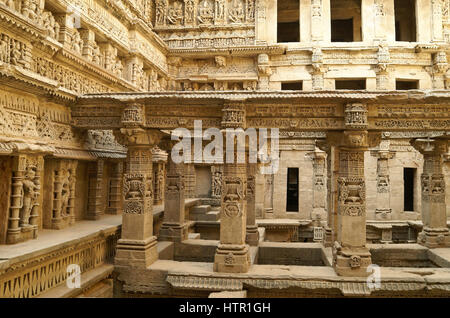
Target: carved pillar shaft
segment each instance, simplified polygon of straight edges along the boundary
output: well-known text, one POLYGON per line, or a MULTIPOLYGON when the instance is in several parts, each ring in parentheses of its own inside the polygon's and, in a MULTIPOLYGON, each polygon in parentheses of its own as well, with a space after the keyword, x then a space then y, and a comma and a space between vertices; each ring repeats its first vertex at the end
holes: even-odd
POLYGON ((324 28, 322 20, 323 13, 322 8, 322 0, 312 0, 311 3, 311 37, 312 41, 322 41, 323 39, 323 28, 324 28))
POLYGON ((432 41, 437 42, 442 42, 443 40, 443 31, 442 4, 443 4, 442 0, 432 0, 431 2, 432 18, 432 41))
POLYGON ((180 242, 187 239, 188 233, 185 220, 185 183, 184 179, 185 167, 184 163, 175 164, 169 154, 168 158, 166 182, 164 200, 164 220, 159 233, 159 239, 163 241, 169 241, 180 242))
POLYGON ((391 219, 390 196, 391 190, 390 186, 389 167, 389 159, 393 158, 393 153, 389 151, 389 140, 383 140, 380 145, 380 149, 377 153, 377 197, 377 207, 375 211, 376 218, 381 219, 391 219))
POLYGON ((162 134, 157 130, 153 130, 142 128, 145 120, 144 106, 136 103, 131 103, 124 110, 121 121, 126 128, 121 128, 119 136, 127 144, 128 148, 127 156, 123 178, 123 201, 122 228, 121 239, 118 240, 115 261, 116 267, 127 266, 145 268, 157 260, 158 256, 156 238, 153 234, 153 173, 152 148, 159 143, 162 134))
POLYGON ((89 163, 88 174, 89 189, 88 202, 88 208, 86 218, 91 220, 95 220, 100 218, 104 213, 103 207, 104 209, 103 201, 104 197, 103 184, 103 178, 104 160, 100 159, 98 161, 89 163))
POLYGON ((371 264, 371 256, 366 244, 366 188, 364 170, 364 154, 369 146, 369 133, 363 129, 368 127, 367 114, 367 108, 364 104, 355 103, 346 105, 345 110, 345 125, 347 130, 341 133, 336 136, 339 149, 338 161, 339 165, 338 180, 337 205, 337 218, 336 239, 333 250, 333 265, 338 275, 349 276, 367 276, 366 268, 371 264))
POLYGON ((375 0, 374 5, 374 39, 377 40, 384 40, 386 37, 385 26, 387 22, 386 21, 386 13, 384 5, 383 0, 375 0))
POLYGON ((259 234, 258 229, 256 223, 256 180, 257 168, 258 168, 256 163, 249 163, 247 166, 247 187, 246 192, 247 213, 246 224, 246 243, 252 246, 258 245, 259 239, 259 234))
POLYGON ((22 197, 22 182, 24 175, 25 171, 26 158, 23 156, 19 156, 14 158, 14 169, 13 167, 12 186, 11 198, 10 209, 10 214, 8 220, 7 243, 15 243, 19 241, 20 233, 20 229, 19 225, 20 219, 20 213, 22 197))
MULTIPOLYGON (((214 271, 223 272, 247 272, 250 265, 249 247, 245 244, 246 232, 246 200, 245 195, 247 186, 246 163, 238 162, 238 143, 239 137, 234 138, 233 134, 228 134, 228 131, 245 127, 245 105, 238 100, 224 106, 223 111, 222 126, 225 128, 226 138, 233 138, 234 151, 234 157, 231 161, 228 152, 224 158, 223 179, 223 189, 221 199, 220 236, 220 243, 216 251, 214 265, 214 271)), ((243 151, 245 159, 245 149, 241 149, 241 156, 243 151)))
POLYGON ((312 154, 313 166, 313 174, 314 172, 313 181, 313 208, 311 216, 311 219, 315 219, 320 220, 326 217, 325 205, 326 193, 325 181, 326 163, 326 153, 318 149, 312 154))
POLYGON ((447 153, 448 149, 448 140, 435 138, 437 139, 416 139, 411 142, 414 147, 424 155, 424 162, 423 173, 421 176, 422 198, 422 214, 423 230, 419 235, 418 242, 430 248, 450 246, 450 234, 446 222, 447 220, 446 215, 445 182, 443 172, 443 154, 447 153))
POLYGON ((123 161, 118 161, 114 162, 110 180, 109 181, 109 192, 108 205, 107 214, 118 214, 122 213, 123 209, 122 190, 123 166, 123 161))

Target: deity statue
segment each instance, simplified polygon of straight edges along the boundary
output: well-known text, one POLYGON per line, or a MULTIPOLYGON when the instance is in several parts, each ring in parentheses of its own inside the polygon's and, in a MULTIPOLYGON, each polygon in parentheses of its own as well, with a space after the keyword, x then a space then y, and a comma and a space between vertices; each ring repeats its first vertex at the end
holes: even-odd
POLYGON ((212 23, 212 20, 214 16, 214 10, 212 4, 207 0, 203 0, 200 5, 198 12, 198 21, 202 24, 208 24, 212 23))
POLYGON ((22 207, 19 214, 21 227, 27 227, 31 226, 29 223, 30 216, 33 208, 34 207, 39 196, 40 186, 36 176, 37 167, 33 165, 29 165, 27 168, 25 178, 22 182, 22 207))
POLYGON ((72 179, 70 171, 66 171, 68 172, 64 173, 62 184, 61 195, 61 216, 67 216, 68 214, 67 212, 69 204, 70 194, 70 183, 72 179))
POLYGON ((168 13, 167 15, 167 19, 170 24, 175 24, 173 25, 181 24, 183 20, 183 15, 182 4, 178 1, 174 3, 173 6, 169 7, 168 13))
POLYGON ((220 197, 222 192, 222 176, 221 172, 217 171, 216 171, 213 178, 213 197, 220 197))
POLYGON ((233 3, 232 8, 229 9, 229 17, 232 23, 240 23, 243 21, 244 17, 244 10, 242 1, 238 0, 235 0, 233 3))
POLYGON ((8 35, 3 34, 0 39, 0 61, 3 62, 8 63, 9 61, 9 53, 10 55, 9 46, 9 40, 7 36, 8 35))

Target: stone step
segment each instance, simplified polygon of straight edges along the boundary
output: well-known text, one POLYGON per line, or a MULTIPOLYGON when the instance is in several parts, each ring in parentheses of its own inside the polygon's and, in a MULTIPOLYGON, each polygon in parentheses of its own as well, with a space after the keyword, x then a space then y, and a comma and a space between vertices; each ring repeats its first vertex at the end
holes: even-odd
POLYGON ((188 235, 188 239, 200 239, 200 233, 189 233, 188 235))
POLYGON ((190 212, 192 214, 205 214, 210 211, 211 211, 211 205, 200 205, 193 207, 190 212))
POLYGON ((220 211, 216 210, 215 211, 211 211, 207 213, 204 217, 204 220, 207 221, 218 221, 220 218, 220 211))

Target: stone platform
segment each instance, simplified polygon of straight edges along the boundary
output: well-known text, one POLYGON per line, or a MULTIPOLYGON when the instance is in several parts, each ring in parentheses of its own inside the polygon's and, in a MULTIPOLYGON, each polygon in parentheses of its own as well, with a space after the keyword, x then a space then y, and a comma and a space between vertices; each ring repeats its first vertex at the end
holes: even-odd
MULTIPOLYGON (((208 297, 210 293, 225 292, 242 292, 249 297, 347 297, 351 296, 366 297, 422 297, 426 296, 435 297, 450 297, 450 249, 446 248, 430 250, 416 244, 408 244, 408 246, 392 245, 388 246, 397 251, 390 253, 408 253, 412 255, 418 252, 428 254, 430 259, 440 259, 431 267, 418 268, 414 267, 380 267, 381 280, 379 288, 370 288, 367 282, 367 278, 359 277, 346 277, 338 276, 331 265, 331 249, 322 247, 317 243, 297 243, 267 243, 274 249, 278 248, 283 253, 283 249, 297 249, 303 252, 304 259, 311 256, 304 252, 323 249, 324 264, 317 266, 312 266, 261 264, 257 264, 259 256, 252 257, 252 265, 247 273, 218 273, 213 271, 213 261, 200 261, 194 262, 181 259, 177 260, 163 259, 158 260, 146 269, 121 270, 117 278, 117 282, 122 288, 122 293, 114 296, 123 296, 132 297, 137 295, 147 297, 163 296, 168 297, 180 296, 187 297, 208 297)), ((372 252, 383 252, 387 245, 381 244, 371 244, 370 248, 372 252)), ((261 246, 253 251, 253 255, 260 253, 265 247, 261 246)), ((215 245, 214 241, 203 242, 208 246, 215 245)))

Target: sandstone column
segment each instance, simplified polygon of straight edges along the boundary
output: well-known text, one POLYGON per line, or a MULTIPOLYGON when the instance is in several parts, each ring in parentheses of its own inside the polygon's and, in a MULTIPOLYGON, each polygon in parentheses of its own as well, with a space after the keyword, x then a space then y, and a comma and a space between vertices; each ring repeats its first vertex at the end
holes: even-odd
POLYGON ((314 152, 310 153, 310 156, 313 161, 313 167, 314 177, 312 186, 313 190, 313 207, 311 217, 311 219, 319 219, 317 220, 325 219, 326 215, 325 199, 326 199, 325 177, 326 167, 326 153, 320 149, 316 148, 314 152))
MULTIPOLYGON (((214 271, 221 272, 247 272, 250 265, 249 247, 245 244, 246 232, 246 207, 245 196, 247 179, 245 163, 237 163, 237 151, 234 151, 234 162, 231 163, 224 159, 223 178, 223 189, 221 199, 220 238, 220 242, 215 254, 214 271)), ((224 129, 244 128, 245 124, 245 106, 242 102, 234 101, 224 106, 222 125, 224 129)), ((236 145, 236 138, 234 138, 234 145, 236 145)))
POLYGON ((118 161, 113 163, 113 166, 110 180, 109 181, 109 203, 107 211, 108 214, 121 214, 123 210, 122 189, 123 167, 123 161, 118 161))
POLYGON ((431 38, 433 42, 442 42, 444 41, 443 34, 443 20, 442 16, 443 10, 443 6, 444 2, 441 0, 431 0, 431 5, 432 21, 431 38))
POLYGON ((322 0, 311 0, 311 37, 312 41, 323 41, 324 37, 323 35, 324 27, 327 23, 324 24, 323 17, 323 5, 322 0))
POLYGON ((337 213, 336 209, 337 195, 337 176, 336 159, 337 153, 336 146, 331 145, 325 141, 320 141, 316 143, 320 149, 326 153, 327 192, 326 196, 327 224, 324 229, 324 240, 323 242, 325 247, 332 247, 335 240, 336 226, 337 213))
POLYGON ((366 191, 364 171, 364 154, 369 146, 369 135, 367 129, 368 125, 367 116, 367 109, 365 105, 358 103, 346 104, 345 111, 345 124, 346 130, 335 135, 335 141, 331 140, 332 132, 328 136, 330 140, 339 147, 339 155, 337 159, 339 164, 337 202, 337 218, 336 241, 333 248, 333 265, 338 275, 347 276, 367 276, 366 267, 371 264, 371 256, 366 244, 366 191))
POLYGON ((416 139, 410 142, 414 148, 423 154, 424 160, 423 173, 421 176, 422 200, 422 212, 423 230, 419 235, 418 242, 430 248, 441 247, 446 247, 450 246, 450 234, 446 222, 445 182, 443 172, 443 155, 447 153, 448 149, 448 140, 443 138, 436 138, 434 139, 416 139))
POLYGON ((168 157, 166 182, 164 200, 164 220, 159 233, 159 240, 166 241, 180 242, 187 239, 188 233, 185 218, 185 183, 184 179, 185 167, 184 163, 177 164, 173 162, 170 152, 172 147, 175 142, 171 141, 167 141, 167 150, 169 154, 168 157))
POLYGON ((144 111, 143 106, 136 104, 130 104, 124 111, 122 118, 122 124, 125 128, 121 128, 121 134, 125 135, 128 148, 125 171, 123 178, 123 188, 124 200, 122 222, 122 237, 118 240, 115 261, 115 265, 120 266, 129 266, 145 268, 155 261, 158 257, 156 237, 153 234, 153 217, 152 164, 152 149, 159 141, 162 133, 157 130, 146 129, 142 128, 144 121, 144 111))
POLYGON ((99 159, 98 161, 89 163, 88 174, 89 185, 88 204, 88 208, 86 218, 92 220, 96 220, 100 218, 100 216, 104 214, 104 206, 103 202, 104 198, 103 181, 104 159, 99 159))
POLYGON ((247 166, 247 191, 246 198, 247 204, 246 235, 246 243, 252 246, 257 246, 259 241, 259 234, 258 229, 256 223, 256 180, 257 168, 258 168, 256 163, 249 163, 247 166))
POLYGON ((393 158, 394 153, 389 151, 390 141, 385 139, 380 144, 379 150, 376 153, 377 159, 377 193, 376 198, 377 206, 375 211, 375 215, 377 219, 391 219, 391 214, 392 210, 390 207, 390 195, 391 191, 390 187, 389 166, 388 160, 393 158))

